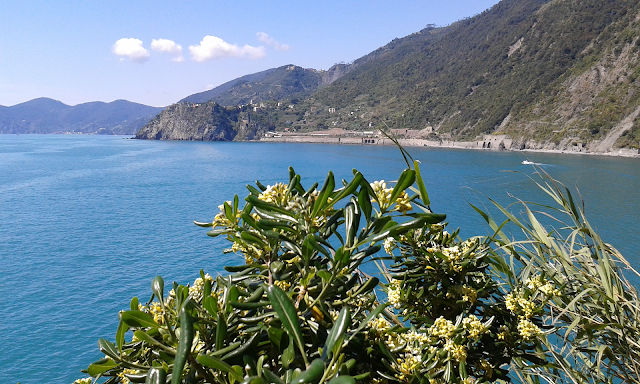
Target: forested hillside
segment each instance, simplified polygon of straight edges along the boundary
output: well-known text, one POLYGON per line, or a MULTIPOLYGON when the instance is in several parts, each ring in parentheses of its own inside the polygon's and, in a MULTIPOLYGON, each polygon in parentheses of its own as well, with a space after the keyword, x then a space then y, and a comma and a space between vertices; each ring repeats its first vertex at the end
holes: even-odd
MULTIPOLYGON (((483 13, 442 28, 428 27, 407 37, 397 39, 350 64, 339 64, 324 72, 287 66, 263 72, 225 84, 199 100, 211 100, 223 105, 252 104, 260 108, 277 130, 309 131, 334 127, 360 131, 383 125, 394 128, 429 129, 431 139, 475 140, 485 134, 499 133, 512 135, 515 148, 550 148, 561 149, 577 146, 605 151, 619 147, 638 148, 640 141, 640 97, 637 90, 640 86, 640 2, 625 0, 504 0, 483 13)), ((197 99, 195 94, 184 100, 197 99)))

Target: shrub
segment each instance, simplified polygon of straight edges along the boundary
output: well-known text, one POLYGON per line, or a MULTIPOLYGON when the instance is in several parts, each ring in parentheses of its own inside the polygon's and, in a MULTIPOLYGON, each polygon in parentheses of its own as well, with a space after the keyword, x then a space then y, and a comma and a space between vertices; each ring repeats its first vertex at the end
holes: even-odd
MULTIPOLYGON (((321 383, 342 384, 402 382, 407 383, 466 383, 519 380, 524 382, 573 380, 577 382, 605 380, 610 373, 628 381, 632 376, 624 364, 636 364, 631 360, 613 361, 612 348, 633 348, 636 325, 619 320, 636 314, 637 292, 625 284, 614 260, 607 266, 592 258, 619 255, 599 241, 587 251, 579 242, 555 241, 528 210, 528 226, 501 207, 510 222, 525 230, 526 242, 509 241, 502 226, 478 209, 495 231, 494 237, 459 239, 458 232, 448 233, 444 215, 431 213, 429 199, 416 162, 413 169, 406 169, 391 188, 383 180, 370 183, 359 172, 337 189, 331 171, 320 191, 317 184, 304 189, 300 176, 290 169, 289 184, 248 186, 249 193, 242 208, 238 196, 222 204, 212 222, 195 224, 210 228, 209 236, 225 236, 231 247, 224 252, 234 252, 244 257, 244 264, 224 267, 228 274, 214 277, 202 272, 192 285, 173 284, 167 295, 162 277, 153 278, 151 299, 144 305, 133 298, 128 311, 120 311, 115 343, 102 339, 97 344, 106 357, 91 364, 85 372, 95 379, 107 378, 106 383, 267 383, 284 384, 321 383), (383 284, 361 270, 363 263, 374 258, 387 282, 383 284), (598 309, 597 316, 588 316, 593 307, 598 309), (593 277, 594 267, 600 275, 593 277)), ((575 219, 579 218, 573 202, 550 193, 575 219)), ((570 239, 594 234, 580 222, 570 239)), ((632 360, 636 352, 625 351, 632 360)), ((90 377, 76 382, 91 382, 90 377)))

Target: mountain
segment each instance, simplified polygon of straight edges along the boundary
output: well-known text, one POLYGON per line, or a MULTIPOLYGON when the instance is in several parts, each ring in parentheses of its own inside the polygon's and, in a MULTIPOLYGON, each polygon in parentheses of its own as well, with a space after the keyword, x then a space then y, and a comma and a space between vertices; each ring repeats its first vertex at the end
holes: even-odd
POLYGON ((287 65, 238 78, 205 92, 195 94, 184 98, 179 102, 186 102, 201 103, 211 101, 228 106, 262 102, 268 100, 277 100, 308 97, 322 84, 324 72, 292 65, 287 65))
POLYGON ((204 97, 200 101, 214 101, 224 105, 255 103, 253 114, 264 114, 277 130, 289 129, 307 131, 333 127, 361 131, 380 125, 428 132, 431 139, 476 140, 486 134, 507 134, 512 136, 514 148, 547 148, 551 149, 586 148, 605 152, 618 147, 639 148, 640 141, 640 2, 625 0, 504 0, 482 13, 441 28, 428 27, 411 35, 393 41, 350 64, 340 64, 326 71, 296 69, 295 76, 303 76, 304 81, 287 83, 286 91, 278 93, 279 79, 295 79, 286 72, 288 66, 266 71, 253 78, 226 83, 211 99, 204 97), (281 101, 277 105, 266 101, 281 101))
POLYGON ((0 111, 0 133, 65 133, 69 132, 82 133, 115 134, 134 134, 152 118, 163 109, 144 105, 123 100, 117 100, 109 103, 99 102, 92 102, 69 106, 59 101, 47 98, 39 98, 9 107, 1 106, 0 111))

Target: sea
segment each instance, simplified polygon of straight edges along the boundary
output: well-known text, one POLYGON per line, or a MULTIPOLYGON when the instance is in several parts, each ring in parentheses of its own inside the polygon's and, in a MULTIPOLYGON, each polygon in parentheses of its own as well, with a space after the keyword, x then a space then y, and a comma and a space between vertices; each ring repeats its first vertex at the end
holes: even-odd
MULTIPOLYGON (((84 375, 79 371, 102 356, 97 347, 99 337, 114 341, 119 310, 128 308, 130 299, 135 296, 145 303, 151 295, 150 284, 153 277, 161 274, 168 286, 173 280, 185 285, 198 277, 201 269, 213 275, 224 273, 222 266, 243 263, 238 255, 221 253, 228 246, 223 239, 209 237, 193 221, 211 221, 224 201, 248 195, 245 186, 259 180, 265 185, 288 181, 288 167, 293 167, 305 185, 322 184, 330 169, 338 179, 349 179, 357 168, 370 183, 376 180, 394 181, 406 165, 397 147, 314 144, 142 141, 120 136, 56 135, 0 135, 0 384, 70 383, 84 375)), ((603 239, 618 248, 634 267, 640 269, 640 159, 596 156, 407 147, 412 158, 419 160, 433 211, 446 214, 450 228, 461 228, 462 237, 491 234, 489 228, 470 203, 498 215, 490 199, 510 207, 516 216, 523 213, 517 199, 552 205, 532 180, 540 168, 583 198, 587 217, 603 239), (523 160, 538 163, 538 167, 522 164, 523 160)), ((640 280, 632 276, 631 281, 638 287, 640 280)))

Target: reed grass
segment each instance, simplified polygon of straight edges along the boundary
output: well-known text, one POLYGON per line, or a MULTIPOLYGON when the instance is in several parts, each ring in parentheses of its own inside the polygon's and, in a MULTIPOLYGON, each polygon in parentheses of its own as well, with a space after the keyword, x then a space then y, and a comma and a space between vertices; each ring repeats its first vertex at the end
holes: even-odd
POLYGON ((530 178, 552 201, 554 205, 544 205, 517 200, 513 205, 505 207, 495 201, 491 201, 504 217, 499 221, 488 213, 472 205, 495 232, 488 240, 492 245, 495 277, 512 290, 525 284, 532 276, 539 275, 561 287, 562 294, 548 300, 544 321, 549 330, 543 343, 552 364, 544 366, 534 366, 522 361, 517 361, 512 372, 512 378, 529 383, 547 382, 552 383, 640 383, 640 298, 637 291, 625 275, 640 276, 620 252, 600 238, 585 216, 583 201, 579 205, 570 190, 541 169, 536 167, 538 179, 530 178), (512 213, 514 207, 520 208, 522 214, 517 216, 512 213), (522 233, 513 235, 512 229, 522 233))

